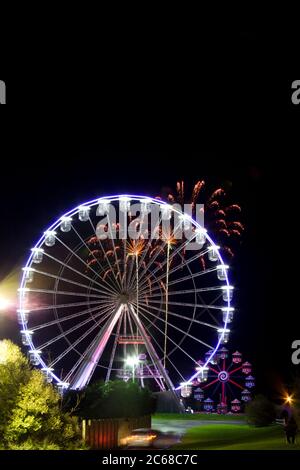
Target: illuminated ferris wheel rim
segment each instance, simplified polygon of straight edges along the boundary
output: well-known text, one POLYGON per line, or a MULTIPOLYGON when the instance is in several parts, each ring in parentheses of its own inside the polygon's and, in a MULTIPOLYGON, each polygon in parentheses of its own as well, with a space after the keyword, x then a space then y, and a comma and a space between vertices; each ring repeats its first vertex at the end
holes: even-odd
MULTIPOLYGON (((45 233, 53 231, 60 226, 63 219, 71 217, 79 213, 80 209, 85 208, 90 208, 102 202, 107 202, 107 203, 124 201, 133 202, 131 201, 143 202, 168 207, 170 211, 177 213, 180 217, 182 215, 198 229, 205 232, 205 238, 210 242, 210 247, 214 249, 217 254, 221 267, 224 267, 224 279, 226 283, 227 289, 233 289, 229 282, 227 271, 228 266, 224 262, 219 250, 220 248, 213 240, 207 232, 204 227, 199 224, 194 218, 168 203, 160 199, 143 195, 122 194, 118 195, 112 195, 99 197, 78 205, 73 208, 62 215, 44 231, 42 235, 31 250, 31 253, 24 267, 19 290, 22 290, 26 284, 26 269, 30 268, 32 262, 34 250, 39 250, 45 240, 45 233)), ((216 346, 211 350, 211 354, 203 365, 203 369, 205 369, 217 352, 223 341, 224 334, 226 333, 229 320, 230 311, 233 310, 229 296, 226 301, 228 305, 223 307, 226 313, 224 324, 217 342, 216 346)), ((39 363, 43 370, 53 377, 57 384, 63 388, 68 388, 69 384, 63 381, 53 373, 53 370, 47 366, 42 357, 39 356, 39 363)), ((200 374, 196 372, 185 382, 180 384, 175 390, 180 390, 184 385, 191 384, 195 378, 200 374)), ((24 309, 22 296, 20 294, 19 305, 19 311, 22 317, 26 309, 24 309)), ((34 345, 30 335, 28 335, 28 344, 33 352, 38 352, 34 345)), ((22 331, 28 331, 27 326, 23 316, 22 331)))

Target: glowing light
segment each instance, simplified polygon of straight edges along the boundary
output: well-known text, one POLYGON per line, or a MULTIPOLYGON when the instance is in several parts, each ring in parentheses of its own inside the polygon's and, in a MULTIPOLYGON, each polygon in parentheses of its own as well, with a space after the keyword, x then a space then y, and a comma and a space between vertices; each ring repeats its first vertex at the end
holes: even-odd
POLYGON ((0 297, 0 311, 6 310, 8 308, 12 305, 12 303, 9 299, 2 297, 0 297))
POLYGON ((89 206, 85 206, 81 205, 83 206, 79 206, 78 211, 78 216, 80 221, 84 222, 88 220, 89 218, 90 207, 89 206))
POLYGON ((134 366, 138 365, 139 361, 139 357, 137 356, 129 356, 131 357, 127 357, 125 362, 127 363, 125 364, 131 367, 136 367, 134 366))
POLYGON ((16 311, 18 312, 17 313, 18 322, 21 326, 24 322, 25 325, 28 321, 28 312, 29 314, 30 310, 20 310, 20 309, 16 311))
POLYGON ((31 249, 32 253, 32 262, 38 264, 42 262, 44 250, 42 248, 38 248, 36 247, 31 249))
POLYGON ((151 204, 152 202, 150 198, 143 198, 145 199, 140 199, 141 207, 141 213, 144 214, 149 214, 147 213, 151 212, 151 204))
POLYGON ((69 232, 71 230, 72 226, 72 217, 68 216, 65 216, 61 217, 61 223, 60 228, 62 232, 69 232))
POLYGON ((291 405, 293 402, 293 397, 294 396, 290 395, 287 394, 285 398, 285 403, 291 405))
POLYGON ((98 206, 96 211, 96 215, 99 216, 103 216, 109 213, 110 205, 110 201, 108 200, 103 200, 99 199, 98 204, 98 206))
POLYGON ((22 288, 18 288, 18 291, 17 289, 20 298, 24 300, 25 300, 26 296, 26 295, 30 290, 29 288, 25 287, 20 287, 22 288))
POLYGON ((191 217, 187 214, 183 213, 185 214, 180 215, 179 218, 182 222, 185 230, 188 230, 191 226, 191 221, 192 223, 191 217))
POLYGON ((57 385, 57 386, 59 390, 59 391, 63 391, 63 390, 68 388, 70 384, 67 382, 59 382, 57 385))
POLYGON ((197 244, 203 246, 206 241, 207 230, 203 228, 196 228, 195 233, 196 233, 196 237, 195 239, 197 244))
POLYGON ((127 196, 121 196, 120 199, 120 209, 122 212, 126 212, 130 210, 130 203, 131 199, 127 196))
POLYGON ((231 323, 233 319, 233 313, 235 309, 232 307, 224 307, 226 308, 222 308, 223 316, 223 322, 225 323, 227 320, 227 323, 231 323))
POLYGON ((222 329, 218 329, 219 341, 223 343, 227 343, 229 339, 229 335, 230 331, 229 329, 224 328, 222 329))
POLYGON ((228 272, 229 266, 227 265, 219 265, 216 267, 217 271, 217 275, 218 279, 222 281, 226 280, 227 274, 227 270, 228 272))
POLYGON ((190 383, 186 382, 184 382, 180 384, 181 390, 181 395, 183 398, 187 398, 191 395, 192 391, 192 387, 190 383))
POLYGON ((24 280, 27 282, 32 282, 33 280, 33 275, 34 269, 30 267, 23 267, 22 269, 24 273, 24 280))
POLYGON ((217 261, 219 258, 219 252, 220 246, 215 245, 211 245, 209 248, 208 256, 209 260, 213 262, 213 261, 217 261))
POLYGON ((45 238, 45 245, 49 247, 50 247, 54 246, 55 242, 56 231, 52 230, 46 230, 48 231, 44 232, 45 238))
POLYGON ((171 206, 167 204, 162 204, 160 205, 161 213, 162 220, 170 220, 172 215, 172 206, 171 206))

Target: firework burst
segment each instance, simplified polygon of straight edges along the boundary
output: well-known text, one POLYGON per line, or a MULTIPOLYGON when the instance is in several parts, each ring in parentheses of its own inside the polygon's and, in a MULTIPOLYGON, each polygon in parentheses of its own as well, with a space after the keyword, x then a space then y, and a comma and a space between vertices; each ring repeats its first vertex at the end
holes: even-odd
MULTIPOLYGON (((210 191, 204 180, 198 180, 194 185, 189 197, 187 195, 184 181, 177 182, 175 192, 168 195, 168 203, 191 204, 193 216, 199 215, 199 211, 204 211, 205 219, 205 225, 216 241, 220 245, 223 252, 227 258, 232 258, 237 250, 242 235, 244 231, 244 227, 239 219, 241 212, 241 207, 237 204, 231 202, 227 193, 223 187, 215 188, 210 191), (197 204, 205 204, 202 208, 198 209, 197 204), (198 210, 198 214, 195 213, 198 210)), ((201 257, 200 261, 203 268, 204 261, 201 257)))

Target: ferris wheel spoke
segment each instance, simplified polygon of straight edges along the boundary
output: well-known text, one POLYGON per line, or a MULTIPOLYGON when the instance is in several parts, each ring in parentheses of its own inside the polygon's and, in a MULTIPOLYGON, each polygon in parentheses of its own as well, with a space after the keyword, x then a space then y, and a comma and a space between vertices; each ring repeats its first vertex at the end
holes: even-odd
MULTIPOLYGON (((115 279, 115 281, 119 288, 120 287, 121 287, 119 282, 118 281, 114 271, 113 267, 107 254, 103 246, 102 242, 98 237, 96 231, 96 229, 90 217, 89 216, 89 221, 92 228, 97 239, 102 252, 115 279)), ((111 229, 110 230, 111 232, 111 229)))
MULTIPOLYGON (((197 360, 194 358, 188 353, 179 345, 170 337, 168 335, 168 340, 173 344, 180 350, 196 364, 197 364, 197 360)), ((164 331, 159 328, 155 323, 151 324, 164 336, 164 331)), ((142 308, 140 309, 140 313, 147 321, 149 321, 148 317, 144 314, 141 311, 142 309, 143 311, 146 309, 142 308)))
POLYGON ((90 334, 104 321, 111 315, 111 312, 109 312, 101 319, 90 328, 81 336, 64 351, 56 358, 51 362, 50 367, 52 367, 60 361, 76 346, 84 339, 90 334))
MULTIPOLYGON (((177 225, 173 230, 173 235, 171 229, 169 236, 164 239, 165 240, 161 239, 159 240, 163 241, 161 245, 149 262, 147 268, 144 268, 140 275, 140 279, 141 281, 144 277, 146 272, 150 267, 155 262, 159 255, 169 243, 168 244, 168 239, 171 239, 175 232, 180 226, 182 224, 177 224, 177 225)), ((152 273, 154 274, 160 269, 168 262, 166 260, 162 262, 160 267, 157 267, 153 269, 152 273)), ((182 245, 172 254, 175 254, 175 252, 179 252, 185 245, 184 243, 182 247, 182 245)), ((170 255, 170 262, 172 258, 170 255)))
POLYGON ((75 285, 82 288, 92 290, 99 293, 103 293, 104 292, 94 287, 92 287, 87 284, 80 283, 61 276, 52 274, 35 269, 34 268, 34 272, 41 275, 52 278, 57 279, 60 281, 65 282, 70 284, 75 285))
MULTIPOLYGON (((192 307, 196 306, 198 308, 204 308, 209 309, 222 310, 224 307, 224 305, 220 306, 213 305, 199 304, 192 303, 180 302, 169 301, 169 305, 174 305, 186 307, 192 307)), ((160 302, 155 300, 151 300, 151 303, 160 303, 160 302)))
POLYGON ((220 373, 218 372, 222 372, 221 371, 220 367, 219 370, 217 370, 211 366, 210 365, 208 366, 211 371, 218 375, 220 373))
POLYGON ((152 362, 157 368, 164 379, 167 387, 172 394, 175 401, 180 408, 181 404, 178 396, 175 391, 174 386, 166 370, 164 369, 155 349, 149 339, 146 331, 139 317, 136 313, 132 304, 129 304, 130 313, 143 339, 144 343, 152 362))
MULTIPOLYGON (((127 311, 128 316, 128 320, 130 331, 133 338, 135 335, 133 329, 133 327, 130 314, 127 311)), ((134 345, 135 353, 137 356, 138 354, 138 346, 136 344, 134 345)))
POLYGON ((230 370, 230 367, 228 370, 229 375, 233 374, 235 373, 243 368, 243 365, 240 366, 234 369, 230 370))
POLYGON ((97 310, 99 310, 99 306, 97 306, 90 309, 86 309, 81 311, 74 314, 69 315, 52 321, 35 326, 30 328, 30 330, 34 332, 34 331, 49 327, 62 322, 72 319, 76 318, 83 315, 92 313, 97 310))
MULTIPOLYGON (((96 335, 94 339, 93 339, 91 343, 86 349, 83 354, 81 354, 79 358, 73 366, 67 375, 65 379, 68 382, 70 380, 74 373, 79 367, 83 362, 84 361, 86 361, 86 358, 92 349, 94 348, 98 341, 98 335, 96 335)), ((112 313, 113 309, 112 309, 110 313, 112 313)))
POLYGON ((108 217, 108 226, 111 237, 113 247, 113 251, 115 259, 115 264, 117 268, 118 272, 117 276, 116 277, 114 272, 114 274, 116 281, 118 284, 120 289, 122 290, 122 275, 120 269, 119 260, 117 256, 115 240, 113 235, 112 230, 110 219, 108 217))
MULTIPOLYGON (((168 321, 168 325, 192 339, 201 344, 205 346, 210 349, 213 349, 213 346, 210 345, 192 335, 178 327, 169 322, 168 321)), ((148 309, 143 309, 147 311, 150 315, 155 317, 162 322, 165 323, 165 320, 155 315, 147 310, 148 309)), ((164 335, 165 337, 165 332, 164 335)), ((168 338, 169 340, 169 335, 168 338)))
MULTIPOLYGON (((98 259, 94 254, 89 246, 86 242, 81 236, 72 224, 72 229, 77 236, 85 247, 87 248, 89 252, 92 257, 97 263, 101 271, 103 270, 103 265, 102 267, 98 259)), ((91 221, 90 217, 89 220, 91 221)))
MULTIPOLYGON (((161 391, 165 391, 166 389, 164 384, 161 378, 155 376, 155 375, 148 364, 145 365, 145 366, 148 371, 148 372, 152 377, 154 379, 158 386, 161 391)), ((156 366, 152 363, 154 368, 158 375, 159 375, 159 372, 156 366)))
MULTIPOLYGON (((106 283, 104 284, 108 284, 110 289, 113 287, 106 281, 106 280, 101 277, 100 277, 99 273, 98 273, 88 264, 86 260, 82 259, 75 251, 63 242, 60 238, 56 236, 56 238, 69 252, 73 254, 73 256, 81 262, 84 266, 95 274, 97 278, 102 279, 100 280, 106 283)), ((88 249, 91 253, 91 251, 87 244, 83 241, 84 244, 88 249)), ((107 290, 108 288, 104 286, 101 287, 107 290)))
POLYGON ((93 346, 90 350, 86 360, 79 368, 72 379, 71 388, 76 390, 77 389, 81 389, 87 385, 98 363, 101 358, 104 351, 107 345, 107 343, 120 317, 123 315, 124 305, 120 304, 114 307, 113 311, 103 326, 100 330, 96 337, 97 339, 93 346))
MULTIPOLYGON (((193 293, 206 292, 214 291, 223 290, 223 286, 214 286, 210 287, 202 288, 191 289, 176 291, 169 291, 169 296, 170 296, 193 293)), ((154 295, 150 295, 149 298, 158 297, 160 297, 160 294, 152 294, 154 295)))
MULTIPOLYGON (((217 270, 217 267, 212 267, 196 273, 192 273, 190 274, 169 282, 169 286, 172 285, 182 282, 186 280, 193 279, 200 276, 208 274, 217 270)), ((183 266, 186 267, 190 264, 191 260, 190 258, 189 260, 185 260, 184 265, 180 265, 170 269, 169 272, 169 276, 170 276, 175 272, 180 269, 182 269, 183 266)), ((165 278, 165 273, 162 274, 156 278, 156 281, 159 281, 165 278)), ((153 291, 157 290, 157 287, 153 289, 153 291)), ((153 269, 152 274, 155 273, 153 269)), ((196 256, 199 257, 199 255, 196 256)))
MULTIPOLYGON (((160 281, 166 277, 166 273, 163 274, 158 277, 154 276, 152 272, 150 272, 148 276, 153 277, 154 281, 157 285, 158 286, 154 287, 150 286, 150 294, 152 294, 154 290, 155 291, 160 290, 160 294, 156 294, 154 295, 159 296, 162 292, 161 287, 161 283, 160 281)), ((194 279, 192 277, 192 272, 189 265, 186 261, 182 254, 183 253, 179 253, 180 259, 181 257, 182 262, 189 272, 193 283, 194 288, 191 292, 196 293, 196 287, 194 279)), ((141 294, 145 294, 146 291, 147 293, 148 287, 140 287, 140 290, 141 294)), ((167 286, 171 285, 170 284, 169 281, 169 277, 172 272, 172 271, 169 266, 168 269, 168 273, 167 286)), ((182 264, 178 267, 182 268, 182 264)))
POLYGON ((96 294, 92 294, 76 292, 72 291, 60 291, 47 289, 27 288, 29 293, 30 292, 36 293, 51 294, 61 295, 72 296, 86 297, 90 298, 90 297, 94 298, 103 299, 107 299, 107 296, 100 295, 96 294))
POLYGON ((42 350, 47 347, 71 333, 75 331, 90 322, 97 318, 105 313, 104 311, 94 315, 94 316, 84 320, 60 334, 54 337, 50 340, 44 343, 37 347, 37 349, 42 350))
POLYGON ((203 386, 202 385, 202 389, 206 389, 208 388, 219 381, 219 379, 217 378, 215 379, 209 383, 203 386))
MULTIPOLYGON (((110 287, 110 289, 106 288, 106 290, 102 291, 102 289, 106 287, 102 285, 94 279, 86 275, 69 265, 54 257, 48 253, 44 252, 45 255, 49 258, 75 273, 88 280, 89 282, 98 286, 101 288, 101 292, 105 294, 108 292, 113 294, 117 293, 110 287)), ((85 264, 83 260, 82 260, 84 264, 85 264)), ((101 280, 103 280, 102 277, 101 280)), ((97 276, 98 278, 98 273, 97 276)))
MULTIPOLYGON (((136 275, 142 265, 146 255, 150 247, 149 246, 149 242, 147 245, 147 249, 143 250, 140 260, 137 265, 136 270, 134 275, 133 276, 132 268, 133 262, 131 265, 130 273, 129 273, 127 281, 125 285, 126 285, 127 289, 132 288, 134 284, 136 275)), ((143 213, 140 219, 140 227, 144 224, 145 214, 143 213)), ((126 270, 127 261, 127 257, 124 257, 124 264, 126 270)), ((140 230, 139 235, 140 233, 140 240, 144 240, 140 230)), ((125 255, 126 253, 126 240, 124 244, 125 246, 125 255)))
POLYGON ((43 305, 39 307, 35 307, 30 309, 30 312, 38 311, 51 310, 61 308, 66 308, 89 305, 101 304, 105 304, 108 302, 104 301, 98 300, 96 301, 77 302, 73 303, 57 304, 47 305, 43 305))
MULTIPOLYGON (((172 261, 175 256, 181 252, 183 252, 185 248, 196 236, 195 232, 194 235, 189 239, 188 239, 173 251, 171 255, 162 262, 161 265, 156 267, 152 272, 154 274, 164 267, 167 263, 171 264, 172 261)), ((200 250, 202 257, 206 252, 206 250, 202 251, 200 250)), ((169 269, 169 275, 171 275, 173 271, 174 270, 169 269)), ((164 244, 164 246, 168 244, 167 240, 164 244)), ((197 253, 197 257, 200 257, 199 253, 197 253)), ((174 227, 173 234, 174 236, 175 229, 175 228, 174 227)), ((176 229, 179 228, 179 225, 176 229)), ((143 277, 143 275, 140 276, 143 277)), ((195 257, 196 259, 196 254, 195 257)))
MULTIPOLYGON (((215 329, 219 329, 220 327, 220 325, 213 325, 209 323, 197 320, 190 317, 182 316, 184 315, 173 313, 175 312, 168 311, 168 315, 174 316, 191 322, 194 323, 209 327, 215 329)), ((159 312, 162 310, 158 308, 150 305, 151 304, 148 305, 142 302, 140 302, 141 305, 146 306, 149 308, 150 308, 159 312)))
POLYGON ((83 362, 84 361, 85 361, 87 356, 93 348, 97 342, 98 338, 98 335, 96 335, 96 337, 92 340, 91 344, 87 347, 83 354, 81 354, 79 358, 73 366, 65 378, 65 381, 69 382, 69 381, 75 372, 83 362))
POLYGON ((123 239, 123 264, 124 268, 123 277, 122 285, 127 286, 127 256, 126 243, 126 239, 123 239))
MULTIPOLYGON (((168 356, 167 358, 169 362, 172 366, 179 376, 181 380, 185 382, 186 380, 185 378, 178 369, 173 362, 168 356)), ((150 337, 151 335, 152 340, 154 341, 158 348, 163 354, 164 352, 164 350, 163 349, 157 341, 155 337, 148 329, 148 333, 150 337)))
MULTIPOLYGON (((161 214, 159 214, 159 216, 155 225, 153 229, 151 228, 150 240, 148 241, 147 246, 142 255, 140 259, 138 267, 138 271, 140 270, 143 263, 145 259, 148 254, 150 249, 153 246, 150 241, 157 240, 154 236, 157 231, 162 220, 161 214)), ((135 281, 135 277, 133 277, 133 278, 129 284, 132 288, 132 286, 135 281)))
POLYGON ((112 353, 110 357, 109 365, 106 376, 105 382, 107 383, 110 379, 110 377, 114 360, 119 337, 120 333, 121 326, 122 322, 122 316, 121 316, 118 321, 116 335, 114 341, 113 347, 112 349, 112 353))
MULTIPOLYGON (((143 288, 142 289, 140 283, 138 283, 139 296, 147 296, 148 291, 149 292, 152 293, 154 289, 155 290, 159 290, 161 295, 162 291, 162 286, 160 282, 158 282, 157 278, 154 276, 152 276, 152 272, 150 270, 149 272, 146 279, 147 284, 145 283, 143 288), (157 284, 157 287, 152 287, 153 284, 157 284)), ((136 278, 139 279, 139 275, 137 273, 136 278)))
POLYGON ((232 384, 236 386, 242 390, 244 390, 244 387, 239 384, 230 378, 229 377, 228 382, 230 382, 232 384))
MULTIPOLYGON (((200 318, 204 313, 208 313, 208 314, 213 321, 217 324, 219 324, 219 322, 217 322, 215 317, 212 315, 211 311, 207 308, 202 308, 202 310, 196 314, 196 318, 200 318)), ((211 306, 215 304, 221 297, 220 295, 211 301, 209 305, 211 306)), ((202 302, 204 302, 203 298, 202 297, 198 292, 197 294, 197 298, 202 302)))
MULTIPOLYGON (((132 287, 131 279, 132 277, 133 269, 135 262, 134 263, 134 258, 135 257, 131 256, 128 258, 131 260, 129 268, 127 284, 126 285, 127 289, 129 289, 129 287, 132 287)), ((126 264, 127 266, 127 262, 126 260, 126 264)))

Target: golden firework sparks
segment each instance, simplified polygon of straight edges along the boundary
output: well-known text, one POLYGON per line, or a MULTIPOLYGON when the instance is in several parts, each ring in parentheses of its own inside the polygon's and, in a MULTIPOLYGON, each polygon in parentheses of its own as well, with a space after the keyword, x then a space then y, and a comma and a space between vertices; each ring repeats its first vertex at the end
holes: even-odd
POLYGON ((139 256, 142 254, 145 247, 146 243, 144 239, 140 239, 136 240, 131 240, 126 244, 128 255, 129 256, 139 256))

